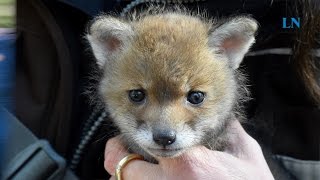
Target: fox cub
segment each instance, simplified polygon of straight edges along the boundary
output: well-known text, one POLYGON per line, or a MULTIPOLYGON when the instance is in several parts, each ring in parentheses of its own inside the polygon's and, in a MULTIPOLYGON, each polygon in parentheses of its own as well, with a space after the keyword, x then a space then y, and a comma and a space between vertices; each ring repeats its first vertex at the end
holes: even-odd
POLYGON ((201 15, 180 11, 170 11, 161 10, 153 12, 148 11, 139 15, 133 15, 128 18, 118 18, 107 15, 96 17, 90 27, 86 37, 90 44, 97 63, 103 73, 98 90, 108 112, 120 131, 123 142, 131 151, 143 155, 148 159, 163 157, 176 157, 191 147, 198 145, 204 145, 210 149, 222 149, 225 139, 224 130, 228 127, 228 123, 241 115, 241 102, 247 97, 245 88, 241 80, 241 76, 237 70, 244 56, 255 41, 255 33, 258 26, 256 21, 252 18, 243 16, 235 17, 220 21, 207 19, 201 15))

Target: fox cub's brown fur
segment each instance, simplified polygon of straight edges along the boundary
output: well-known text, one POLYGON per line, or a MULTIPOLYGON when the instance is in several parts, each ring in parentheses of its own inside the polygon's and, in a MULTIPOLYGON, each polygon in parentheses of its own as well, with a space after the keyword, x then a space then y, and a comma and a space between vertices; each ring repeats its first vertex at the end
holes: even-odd
POLYGON ((239 110, 239 101, 244 98, 243 89, 239 81, 239 76, 236 70, 248 50, 255 40, 254 35, 257 29, 257 24, 254 19, 242 16, 228 19, 223 21, 207 20, 200 15, 193 15, 189 12, 160 10, 129 18, 118 18, 106 15, 97 17, 90 26, 87 37, 98 64, 103 74, 102 80, 99 84, 99 92, 105 103, 107 110, 120 130, 125 144, 134 152, 142 154, 147 158, 168 157, 174 157, 193 146, 201 144, 213 149, 217 149, 223 140, 222 134, 228 123, 235 118, 239 110))

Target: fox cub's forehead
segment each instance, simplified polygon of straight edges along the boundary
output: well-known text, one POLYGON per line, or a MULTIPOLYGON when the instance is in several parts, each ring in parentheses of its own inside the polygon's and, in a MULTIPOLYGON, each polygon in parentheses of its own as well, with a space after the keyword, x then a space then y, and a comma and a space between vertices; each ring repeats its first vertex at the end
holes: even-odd
POLYGON ((148 16, 138 21, 132 23, 136 32, 135 40, 135 44, 136 48, 140 48, 146 50, 154 51, 162 46, 180 48, 204 46, 207 45, 208 32, 211 25, 205 23, 196 17, 179 14, 169 14, 160 15, 148 16))
MULTIPOLYGON (((171 92, 177 91, 185 93, 190 90, 205 90, 225 81, 227 71, 227 65, 225 61, 219 60, 211 54, 208 50, 194 48, 186 51, 182 48, 189 48, 187 47, 160 47, 154 51, 140 51, 134 48, 127 53, 117 64, 120 66, 114 68, 117 68, 119 72, 119 81, 124 81, 126 78, 127 85, 132 87, 127 87, 130 88, 139 87, 148 89, 151 88, 158 92, 170 91, 171 92)), ((186 46, 185 44, 180 46, 186 46)))

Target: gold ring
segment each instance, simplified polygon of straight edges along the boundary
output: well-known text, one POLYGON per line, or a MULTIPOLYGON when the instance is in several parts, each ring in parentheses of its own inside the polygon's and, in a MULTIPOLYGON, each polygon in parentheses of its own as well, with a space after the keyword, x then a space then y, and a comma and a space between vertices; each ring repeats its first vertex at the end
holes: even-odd
POLYGON ((117 165, 115 174, 116 180, 122 180, 121 172, 124 167, 131 161, 137 159, 142 160, 144 159, 143 156, 136 154, 130 154, 126 156, 122 159, 120 161, 117 165))

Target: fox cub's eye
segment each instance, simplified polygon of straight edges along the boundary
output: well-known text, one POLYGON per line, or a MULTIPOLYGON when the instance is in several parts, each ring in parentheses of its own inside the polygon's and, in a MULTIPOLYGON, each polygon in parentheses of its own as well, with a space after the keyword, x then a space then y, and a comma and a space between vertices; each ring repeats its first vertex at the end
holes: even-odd
POLYGON ((136 103, 138 103, 142 102, 145 98, 145 92, 142 90, 130 90, 129 92, 129 96, 130 100, 131 100, 136 103))
POLYGON ((203 92, 197 91, 190 91, 188 94, 187 99, 190 103, 195 104, 199 104, 203 102, 205 96, 203 92))

